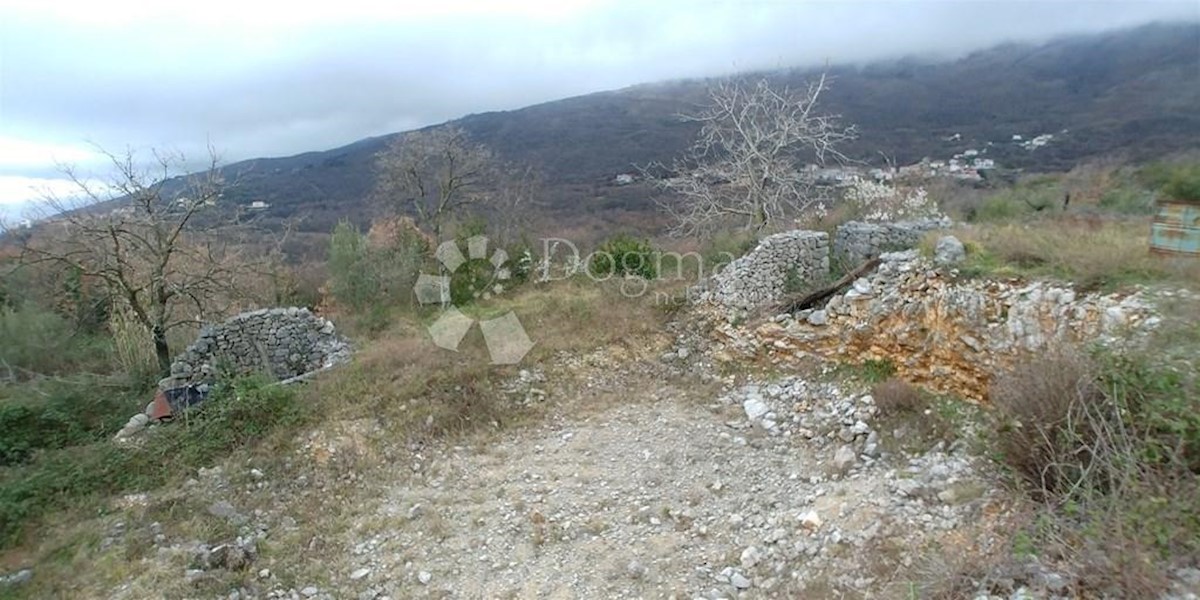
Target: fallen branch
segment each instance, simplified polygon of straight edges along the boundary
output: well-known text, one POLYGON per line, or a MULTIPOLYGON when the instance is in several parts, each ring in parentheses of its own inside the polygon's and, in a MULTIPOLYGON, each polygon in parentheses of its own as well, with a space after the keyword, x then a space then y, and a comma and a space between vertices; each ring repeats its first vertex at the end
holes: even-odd
POLYGON ((844 288, 852 284, 856 279, 873 270, 881 263, 880 258, 876 257, 867 261, 829 286, 807 294, 801 297, 783 301, 777 313, 792 313, 812 307, 834 295, 844 288))

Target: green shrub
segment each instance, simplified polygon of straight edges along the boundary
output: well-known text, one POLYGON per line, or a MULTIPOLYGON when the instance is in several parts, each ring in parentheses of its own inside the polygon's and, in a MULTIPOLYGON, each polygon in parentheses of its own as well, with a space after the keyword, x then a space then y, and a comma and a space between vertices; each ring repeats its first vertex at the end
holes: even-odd
POLYGON ((91 370, 104 370, 110 363, 108 359, 112 345, 101 336, 78 333, 69 321, 56 313, 42 309, 28 302, 13 310, 0 309, 0 379, 9 376, 20 377, 20 373, 8 373, 9 366, 42 374, 55 374, 68 371, 91 370))
POLYGON ((1134 172, 1135 179, 1141 184, 1146 187, 1156 189, 1160 189, 1168 183, 1178 166, 1169 162, 1159 161, 1154 161, 1143 165, 1134 172))
POLYGON ((206 464, 236 448, 254 443, 278 428, 296 426, 304 415, 291 388, 271 384, 258 377, 238 380, 232 384, 218 387, 214 392, 197 410, 186 412, 178 423, 163 429, 166 439, 159 446, 165 455, 179 457, 190 470, 206 464), (170 430, 177 426, 182 430, 177 432, 170 430))
POLYGON ((451 275, 450 295, 452 303, 457 306, 463 306, 479 299, 485 299, 503 290, 506 282, 498 278, 498 271, 486 257, 478 259, 469 259, 462 263, 451 275))
POLYGON ((182 415, 177 422, 143 433, 146 438, 140 445, 119 445, 108 440, 41 452, 25 464, 0 468, 0 547, 15 543, 30 522, 49 512, 82 502, 90 502, 113 494, 154 488, 183 477, 239 448, 251 445, 277 431, 293 428, 302 422, 303 413, 290 389, 279 386, 268 386, 260 379, 246 379, 219 388, 199 407, 182 415))
POLYGON ((1176 201, 1200 203, 1200 164, 1190 164, 1176 167, 1162 188, 1162 193, 1168 198, 1176 201))
POLYGON ((1138 459, 1145 464, 1160 467, 1180 467, 1200 476, 1200 384, 1191 376, 1174 369, 1164 368, 1156 360, 1150 361, 1145 358, 1116 355, 1101 357, 1103 369, 1099 380, 1114 403, 1129 410, 1121 414, 1123 418, 1129 420, 1137 439, 1139 450, 1138 459))
POLYGON ((621 234, 608 240, 593 254, 587 266, 592 275, 597 277, 620 276, 636 276, 645 279, 655 279, 657 275, 657 268, 654 251, 648 241, 639 240, 630 236, 621 234))
POLYGON ((1038 214, 1050 214, 1058 211, 1063 199, 1063 189, 1054 179, 1040 177, 1023 181, 1009 188, 986 197, 978 205, 968 209, 968 220, 974 222, 999 222, 1010 221, 1038 214))
MULTIPOLYGON (((1020 363, 994 380, 990 397, 1001 423, 995 436, 1002 460, 1023 482, 1033 498, 1056 510, 1068 509, 1066 526, 1080 529, 1085 536, 1120 534, 1129 538, 1120 542, 1168 553, 1200 551, 1200 522, 1194 511, 1200 497, 1200 386, 1194 376, 1163 364, 1156 356, 1098 354, 1094 357, 1066 351, 1047 353, 1020 363)), ((1113 540, 1093 538, 1101 546, 1113 540)))
POLYGON ((354 310, 360 310, 371 303, 379 301, 380 282, 373 276, 366 237, 350 221, 342 220, 335 228, 330 239, 329 266, 331 277, 330 286, 332 294, 338 302, 354 310))
POLYGON ((1099 206, 1104 209, 1123 214, 1139 215, 1152 213, 1154 209, 1154 195, 1149 191, 1129 186, 1121 186, 1106 191, 1099 200, 1099 206))
POLYGON ((22 463, 37 451, 90 443, 110 437, 124 424, 129 414, 136 412, 144 406, 143 396, 135 390, 113 386, 106 381, 96 377, 83 377, 70 380, 54 380, 0 388, 0 466, 22 463))
POLYGON ((896 375, 897 371, 896 365, 889 359, 868 359, 859 364, 845 363, 839 366, 839 372, 872 385, 880 384, 896 375))
POLYGON ((990 222, 1009 221, 1030 213, 1030 209, 1009 195, 999 194, 984 199, 979 205, 969 212, 968 219, 973 222, 990 222))
POLYGON ((359 314, 379 305, 412 307, 415 303, 413 289, 429 251, 427 242, 418 232, 402 222, 388 226, 389 231, 380 235, 383 241, 375 245, 349 221, 342 221, 335 228, 331 237, 329 256, 330 288, 336 301, 359 314))
POLYGON ((536 264, 533 247, 527 240, 523 239, 521 241, 511 244, 506 250, 509 260, 503 266, 509 270, 510 279, 508 281, 508 286, 517 286, 527 282, 534 271, 536 264))
MULTIPOLYGON (((452 304, 461 306, 502 293, 527 281, 533 271, 534 263, 532 247, 525 238, 504 249, 493 245, 490 238, 486 256, 482 258, 468 258, 451 273, 450 295, 452 304), (492 262, 498 255, 498 251, 503 253, 504 261, 497 266, 492 262)), ((476 216, 460 226, 456 239, 457 246, 466 254, 472 237, 487 236, 487 222, 476 216)))

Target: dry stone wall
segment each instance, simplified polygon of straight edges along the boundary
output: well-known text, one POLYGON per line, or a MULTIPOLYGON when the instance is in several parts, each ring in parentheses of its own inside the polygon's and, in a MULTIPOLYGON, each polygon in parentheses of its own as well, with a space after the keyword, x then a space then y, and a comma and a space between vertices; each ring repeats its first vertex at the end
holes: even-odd
POLYGON ((831 251, 829 235, 823 232, 796 230, 765 237, 754 250, 729 264, 706 283, 707 291, 699 297, 737 312, 773 304, 783 299, 790 283, 803 287, 810 287, 829 278, 831 261, 847 268, 852 268, 886 251, 915 248, 927 232, 948 227, 949 219, 927 219, 889 223, 848 222, 837 229, 831 251))
POLYGON ((336 364, 349 358, 350 346, 337 336, 333 323, 312 313, 308 309, 291 307, 258 310, 240 314, 220 324, 205 328, 195 342, 176 358, 171 368, 171 376, 160 384, 164 389, 213 380, 221 372, 243 373, 260 372, 280 381, 336 364))
POLYGON ((795 230, 766 237, 748 254, 735 260, 715 275, 712 282, 711 298, 723 306, 740 309, 748 309, 776 302, 784 297, 789 280, 804 284, 822 280, 827 277, 829 270, 829 238, 827 233, 801 230, 795 230))
POLYGON ((882 253, 915 248, 927 232, 949 227, 952 223, 947 219, 926 219, 889 223, 872 223, 857 221, 851 221, 840 226, 836 229, 833 245, 833 261, 850 269, 882 253))

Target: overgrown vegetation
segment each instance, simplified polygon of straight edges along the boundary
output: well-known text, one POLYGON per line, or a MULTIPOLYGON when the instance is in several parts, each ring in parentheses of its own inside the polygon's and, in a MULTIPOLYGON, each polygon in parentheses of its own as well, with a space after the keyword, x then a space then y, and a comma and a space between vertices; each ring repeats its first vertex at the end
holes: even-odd
POLYGON ((352 224, 347 221, 340 222, 330 238, 329 255, 329 290, 334 301, 354 314, 361 329, 371 333, 386 326, 389 309, 396 307, 411 309, 417 305, 413 290, 421 269, 425 265, 432 250, 430 242, 408 219, 379 220, 365 236, 352 224))
POLYGON ((839 371, 849 376, 854 377, 864 382, 872 385, 881 383, 893 377, 897 371, 895 364, 888 359, 867 359, 860 363, 854 364, 847 363, 840 365, 839 371))
MULTIPOLYGON (((1022 533, 1024 553, 1067 561, 1079 573, 1081 593, 1112 597, 1152 597, 1164 591, 1168 567, 1200 558, 1200 429, 1200 384, 1194 358, 1184 366, 1163 361, 1151 352, 1116 355, 1108 352, 1087 353, 1066 349, 1017 364, 994 382, 991 397, 999 424, 995 438, 1000 458, 1039 507, 1036 526, 1022 533)), ((1193 323, 1191 347, 1200 341, 1200 331, 1193 323)))
MULTIPOLYGON (((340 221, 327 242, 328 261, 305 275, 279 268, 269 273, 268 295, 280 303, 298 298, 338 319, 343 331, 369 336, 352 364, 318 378, 299 393, 257 380, 226 381, 201 407, 124 445, 112 441, 113 433, 148 400, 162 363, 163 331, 114 298, 98 276, 83 271, 12 273, 2 261, 4 277, 0 290, 0 545, 11 547, 46 529, 53 516, 111 504, 112 495, 158 489, 193 475, 197 468, 248 456, 290 462, 302 427, 314 423, 368 423, 411 447, 520 426, 546 413, 545 394, 513 367, 492 365, 477 322, 514 312, 537 342, 522 364, 543 366, 569 352, 589 361, 656 360, 646 340, 662 335, 660 322, 685 306, 680 291, 694 257, 706 273, 753 249, 766 222, 795 211, 767 197, 745 216, 750 231, 724 232, 690 246, 697 253, 658 253, 651 241, 621 234, 601 244, 584 272, 546 284, 525 284, 535 265, 529 243, 477 216, 460 222, 463 205, 485 200, 479 175, 496 168, 487 152, 478 156, 479 172, 451 172, 444 160, 412 155, 414 147, 393 146, 389 200, 421 217, 428 234, 399 214, 375 220, 365 234, 349 221, 340 221), (449 301, 473 322, 455 354, 432 349, 425 329, 441 315, 442 306, 420 306, 413 289, 421 272, 448 278, 449 301), (480 237, 504 240, 505 260, 496 262, 470 249, 480 237), (421 164, 442 177, 437 192, 398 167, 421 164), (437 250, 447 232, 466 258, 452 269, 437 250), (642 298, 631 298, 621 284, 645 283, 642 298)), ((1200 524, 1193 508, 1200 504, 1200 411, 1193 309, 1185 323, 1163 328, 1182 336, 1146 355, 1064 353, 1017 365, 996 380, 992 398, 997 425, 988 440, 1036 511, 1036 522, 1013 543, 1017 553, 1078 564, 1091 593, 1143 597, 1162 579, 1152 564, 1200 554, 1200 524)), ((1195 198, 1197 167, 1186 164, 1104 168, 1085 174, 1028 177, 1010 188, 983 191, 960 207, 971 225, 955 232, 968 245, 966 275, 1052 277, 1075 281, 1081 291, 1140 283, 1196 284, 1200 264, 1148 255, 1146 218, 1158 198, 1195 198)), ((951 444, 977 412, 956 398, 935 395, 897 378, 897 365, 888 360, 867 360, 836 372, 871 386, 881 420, 880 435, 889 450, 924 452, 939 442, 951 444)), ((882 188, 859 198, 858 214, 844 206, 839 215, 901 215, 932 215, 926 194, 882 188)), ((369 452, 386 446, 371 439, 350 473, 388 466, 369 452)), ((563 374, 553 385, 594 389, 563 374)), ((788 293, 801 290, 794 270, 783 281, 788 293)), ((533 192, 510 188, 514 207, 533 192)), ((217 299, 205 297, 205 315, 217 299)))
POLYGON ((604 278, 612 276, 634 276, 649 280, 656 278, 658 267, 654 250, 648 241, 640 240, 628 235, 618 235, 604 242, 593 255, 592 259, 587 267, 594 277, 604 278))
POLYGON ((137 394, 120 385, 96 376, 78 376, 68 379, 55 379, 18 386, 0 386, 0 467, 24 463, 41 451, 91 443, 105 439, 115 433, 126 420, 127 415, 138 410, 141 403, 137 394))
POLYGON ((1182 202, 1200 203, 1200 164, 1186 164, 1176 166, 1168 171, 1168 175, 1162 187, 1162 193, 1169 199, 1182 202))
POLYGON ((23 266, 67 273, 66 288, 57 299, 71 301, 97 327, 104 323, 106 315, 119 310, 145 330, 162 376, 169 372, 172 351, 168 337, 174 329, 193 327, 199 319, 222 319, 253 299, 262 275, 272 269, 275 253, 255 247, 245 239, 271 237, 266 231, 252 229, 236 218, 237 209, 216 210, 226 184, 215 154, 210 148, 207 169, 187 174, 189 161, 177 153, 154 151, 144 158, 129 150, 120 156, 99 149, 112 173, 103 185, 80 175, 71 167, 62 167, 62 176, 71 183, 71 192, 63 199, 48 190, 44 199, 57 224, 5 238, 5 243, 14 245, 23 266), (97 296, 100 302, 78 302, 85 296, 97 296))
MULTIPOLYGON (((1082 290, 1117 288, 1133 284, 1166 283, 1189 285, 1200 280, 1200 262, 1185 258, 1150 255, 1150 217, 1158 200, 1187 194, 1200 169, 1200 164, 1184 159, 1179 162, 1160 162, 1138 167, 1099 164, 1084 165, 1069 173, 1029 177, 1008 188, 979 197, 969 203, 955 202, 956 213, 974 224, 961 226, 953 232, 968 246, 967 261, 960 269, 967 275, 1047 277, 1072 281, 1082 290)), ((925 248, 931 249, 936 235, 930 235, 925 248)))
MULTIPOLYGON (((1156 256, 1149 253, 1149 225, 1145 222, 1129 222, 1098 219, 1073 219, 1064 217, 1027 224, 1010 224, 958 229, 954 232, 967 247, 967 259, 961 270, 968 275, 1047 277, 1074 282, 1082 290, 1107 289, 1131 284, 1169 282, 1186 285, 1200 280, 1200 262, 1188 259, 1156 256)), ((932 239, 926 243, 931 248, 932 239)))
MULTIPOLYGON (((1022 564, 1034 559, 1071 575, 1070 595, 1088 597, 1156 597, 1165 590, 1172 565, 1193 564, 1200 556, 1200 446, 1200 365, 1196 361, 1200 335, 1195 303, 1179 298, 1176 307, 1162 302, 1158 308, 1164 320, 1146 349, 1123 352, 1071 349, 1039 355, 1017 364, 994 380, 991 395, 995 421, 987 443, 1032 506, 1011 541, 1011 552, 960 562, 956 575, 939 574, 940 580, 959 582, 953 586, 927 585, 931 597, 959 597, 976 592, 982 582, 1022 572, 1022 564)), ((1198 165, 1193 162, 1162 162, 1139 167, 1091 166, 1060 176, 1032 178, 969 205, 965 214, 976 222, 953 232, 967 245, 967 260, 960 270, 968 276, 1050 278, 1072 282, 1079 292, 1112 290, 1145 283, 1194 289, 1200 278, 1200 261, 1149 254, 1150 218, 1158 199, 1180 199, 1194 193, 1198 165)), ((884 403, 908 406, 913 397, 898 386, 875 390, 884 403)))
POLYGON ((235 450, 301 423, 304 412, 290 390, 252 378, 219 387, 200 408, 188 412, 180 423, 148 432, 137 444, 123 445, 106 438, 112 427, 112 414, 123 415, 118 406, 100 405, 96 407, 118 409, 106 416, 92 413, 75 415, 82 405, 79 395, 96 392, 95 388, 83 388, 75 396, 65 395, 38 411, 5 407, 4 433, 6 442, 6 462, 25 461, 0 468, 0 545, 7 546, 17 542, 30 525, 45 514, 123 492, 149 490, 188 475, 235 450), (34 438, 11 428, 32 425, 50 438, 34 438), (81 422, 70 424, 65 422, 77 416, 81 422), (64 408, 73 411, 65 415, 55 410, 64 408))
POLYGON ((0 378, 12 381, 24 379, 32 375, 50 375, 78 371, 93 371, 106 370, 109 366, 106 361, 113 343, 102 336, 79 331, 64 317, 52 311, 46 310, 31 302, 24 302, 14 309, 8 310, 0 308, 0 370, 0 378))

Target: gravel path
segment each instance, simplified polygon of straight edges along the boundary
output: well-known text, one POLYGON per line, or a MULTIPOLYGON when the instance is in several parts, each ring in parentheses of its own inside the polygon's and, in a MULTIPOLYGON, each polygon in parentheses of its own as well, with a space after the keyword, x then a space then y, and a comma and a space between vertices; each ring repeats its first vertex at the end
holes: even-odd
POLYGON ((371 520, 396 524, 348 549, 359 558, 347 583, 362 588, 361 597, 538 598, 790 598, 806 591, 818 596, 843 590, 865 593, 887 589, 905 577, 897 571, 913 560, 893 550, 912 550, 936 544, 978 506, 982 488, 965 500, 954 495, 973 474, 970 461, 938 452, 899 465, 850 450, 864 445, 870 430, 843 434, 841 412, 854 424, 858 400, 844 398, 834 410, 780 418, 809 405, 812 393, 829 394, 797 384, 771 387, 764 396, 755 385, 701 403, 670 387, 659 392, 657 401, 618 405, 580 420, 560 422, 499 440, 483 449, 453 448, 438 453, 422 467, 424 484, 399 483, 380 498, 371 520), (752 397, 772 410, 767 415, 785 423, 748 419, 746 400, 752 397), (790 423, 805 434, 792 435, 790 423))

